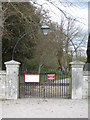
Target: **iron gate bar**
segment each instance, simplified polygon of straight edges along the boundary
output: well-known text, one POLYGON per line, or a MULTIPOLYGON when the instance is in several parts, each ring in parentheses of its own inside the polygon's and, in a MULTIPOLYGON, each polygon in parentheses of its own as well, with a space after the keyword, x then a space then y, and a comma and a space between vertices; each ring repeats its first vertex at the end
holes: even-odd
POLYGON ((36 94, 35 89, 36 85, 34 81, 34 95, 36 98, 36 94))
POLYGON ((69 98, 70 96, 71 85, 70 87, 71 82, 70 74, 70 72, 69 75, 69 79, 70 77, 69 84, 69 98))
POLYGON ((37 85, 37 98, 38 96, 38 83, 37 85))
POLYGON ((47 96, 47 74, 46 76, 46 98, 47 96))
POLYGON ((30 97, 32 93, 31 92, 31 84, 29 82, 30 88, 30 97))
MULTIPOLYGON (((59 86, 60 96, 61 98, 61 86, 59 86)), ((60 74, 60 81, 59 81, 61 85, 61 72, 60 74)))
MULTIPOLYGON (((52 86, 52 97, 54 97, 54 80, 51 82, 53 83, 52 86)), ((54 71, 53 69, 53 73, 54 75, 54 71)))
POLYGON ((40 82, 39 84, 39 98, 40 96, 40 82))
POLYGON ((51 98, 52 96, 52 82, 54 81, 51 81, 51 98))
POLYGON ((56 97, 56 72, 55 74, 55 99, 56 97))
POLYGON ((50 80, 49 82, 49 98, 50 96, 50 80))
MULTIPOLYGON (((63 95, 63 86, 61 86, 62 88, 61 87, 62 93, 61 98, 63 95)), ((61 81, 63 78, 63 72, 61 75, 61 81)), ((63 82, 62 80, 61 82, 63 82)))
MULTIPOLYGON (((62 97, 64 97, 64 86, 62 84, 63 88, 62 91, 63 89, 63 93, 62 97)), ((64 72, 62 76, 63 77, 63 81, 62 79, 64 85, 64 72)))
POLYGON ((24 98, 25 96, 25 83, 23 86, 24 98))
MULTIPOLYGON (((60 90, 61 92, 62 93, 62 86, 60 86, 60 90)), ((62 79, 62 73, 61 76, 60 83, 62 79)), ((62 94, 61 93, 61 95, 62 98, 62 94)))
POLYGON ((30 93, 29 88, 29 82, 27 85, 28 93, 30 96, 29 91, 30 93))
POLYGON ((43 83, 44 87, 43 85, 44 89, 43 93, 44 95, 44 99, 45 97, 45 71, 44 74, 44 85, 43 83))
MULTIPOLYGON (((65 96, 65 85, 64 85, 64 96, 65 96)), ((65 75, 65 77, 64 77, 64 84, 65 84, 65 77, 67 76, 65 75)), ((66 73, 65 73, 66 74, 66 73)))
POLYGON ((63 81, 62 79, 63 83, 63 98, 64 96, 64 82, 65 76, 63 72, 63 81))
MULTIPOLYGON (((59 80, 59 76, 58 76, 58 73, 55 73, 55 98, 56 98, 56 91, 59 92, 59 86, 57 86, 58 87, 58 91, 56 90, 56 74, 57 74, 57 80, 59 80)), ((56 71, 55 71, 56 72, 56 71)))
MULTIPOLYGON (((63 71, 62 73, 62 85, 63 83, 63 71)), ((63 97, 63 85, 62 87, 62 99, 63 97)))
POLYGON ((36 83, 37 88, 36 86, 36 92, 37 94, 36 94, 38 98, 38 83, 37 85, 36 83))
POLYGON ((50 80, 50 97, 52 97, 51 85, 52 86, 51 81, 50 80))
POLYGON ((53 98, 54 96, 54 79, 53 81, 53 98))
MULTIPOLYGON (((61 86, 57 86, 59 87, 59 96, 58 96, 60 99, 61 95, 61 86)), ((61 82, 61 73, 58 74, 60 74, 59 77, 59 85, 61 82)))

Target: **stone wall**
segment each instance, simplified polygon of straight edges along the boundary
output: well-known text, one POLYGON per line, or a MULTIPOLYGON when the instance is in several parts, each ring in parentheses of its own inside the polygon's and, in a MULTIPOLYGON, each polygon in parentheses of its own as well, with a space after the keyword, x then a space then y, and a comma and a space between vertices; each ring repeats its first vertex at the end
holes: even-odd
POLYGON ((83 76, 83 86, 82 89, 83 87, 82 92, 83 93, 82 98, 86 98, 90 97, 90 72, 86 71, 84 71, 83 76))
POLYGON ((4 71, 0 71, 0 99, 5 99, 6 97, 6 72, 4 71))

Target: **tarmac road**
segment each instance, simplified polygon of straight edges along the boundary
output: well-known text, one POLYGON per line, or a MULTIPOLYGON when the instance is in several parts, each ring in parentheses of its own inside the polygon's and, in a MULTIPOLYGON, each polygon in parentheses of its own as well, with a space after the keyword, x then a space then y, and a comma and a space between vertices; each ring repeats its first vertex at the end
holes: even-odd
MULTIPOLYGON (((2 118, 88 118, 88 100, 85 99, 81 100, 64 99, 46 99, 24 98, 25 99, 12 100, 8 100, 2 101, 2 118)), ((0 109, 1 107, 1 100, 0 102, 0 109)), ((1 118, 1 113, 0 116, 1 118)))

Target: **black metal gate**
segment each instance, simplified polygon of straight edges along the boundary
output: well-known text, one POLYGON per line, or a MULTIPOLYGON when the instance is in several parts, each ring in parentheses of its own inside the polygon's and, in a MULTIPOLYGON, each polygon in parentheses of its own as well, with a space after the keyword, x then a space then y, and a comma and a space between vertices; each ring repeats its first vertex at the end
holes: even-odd
MULTIPOLYGON (((19 90, 19 96, 20 98, 27 97, 25 98, 32 97, 48 98, 70 98, 71 96, 71 91, 70 93, 71 85, 70 73, 66 71, 67 72, 58 72, 54 71, 50 71, 48 72, 41 72, 40 75, 40 82, 38 83, 24 83, 24 73, 20 75, 19 90), (48 80, 48 74, 55 74, 55 80, 48 80)), ((28 74, 36 74, 35 72, 31 72, 28 74)))

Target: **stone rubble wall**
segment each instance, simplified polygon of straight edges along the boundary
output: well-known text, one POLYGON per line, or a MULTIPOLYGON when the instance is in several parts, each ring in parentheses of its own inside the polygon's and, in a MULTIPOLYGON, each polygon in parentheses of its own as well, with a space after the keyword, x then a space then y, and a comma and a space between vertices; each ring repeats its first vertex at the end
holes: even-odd
POLYGON ((0 99, 5 99, 6 97, 6 72, 4 71, 0 71, 0 99))
POLYGON ((90 97, 90 72, 86 71, 84 71, 83 74, 83 81, 82 94, 83 92, 82 98, 85 99, 89 97, 90 97))

